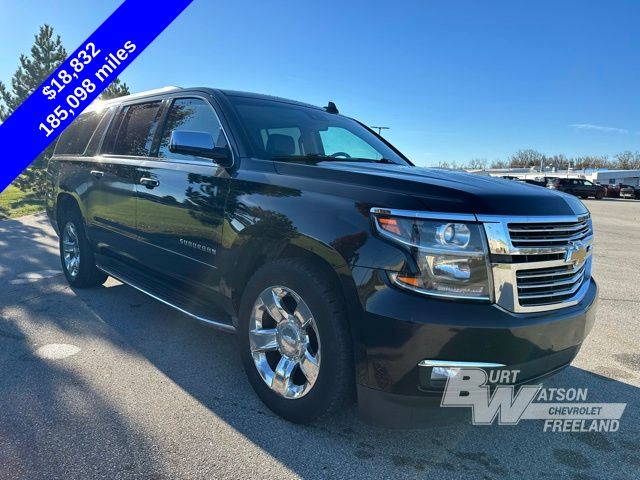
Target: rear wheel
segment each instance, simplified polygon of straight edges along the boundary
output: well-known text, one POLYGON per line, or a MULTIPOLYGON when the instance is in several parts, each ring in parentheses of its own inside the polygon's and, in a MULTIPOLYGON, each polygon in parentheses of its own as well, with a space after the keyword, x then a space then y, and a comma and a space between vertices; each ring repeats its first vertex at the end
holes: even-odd
POLYGON ((335 286, 312 263, 295 259, 274 262, 262 268, 249 281, 242 298, 240 312, 239 339, 243 364, 251 385, 264 403, 279 416, 296 423, 308 423, 333 411, 347 399, 353 387, 352 347, 343 303, 335 286))
POLYGON ((96 286, 104 283, 108 277, 107 275, 98 269, 95 265, 94 255, 85 233, 84 226, 81 215, 75 210, 65 211, 60 220, 60 232, 59 247, 61 263, 65 276, 69 284, 74 287, 81 288, 96 286))

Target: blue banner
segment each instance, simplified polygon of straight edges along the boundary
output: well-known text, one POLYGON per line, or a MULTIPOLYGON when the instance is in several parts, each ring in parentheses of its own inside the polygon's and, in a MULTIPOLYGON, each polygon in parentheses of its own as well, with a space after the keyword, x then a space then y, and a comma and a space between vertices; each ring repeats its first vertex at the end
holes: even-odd
POLYGON ((0 191, 2 191, 98 96, 193 0, 170 0, 166 2, 150 2, 146 0, 126 0, 123 4, 72 54, 64 62, 0 127, 0 142, 3 152, 0 171, 0 191))

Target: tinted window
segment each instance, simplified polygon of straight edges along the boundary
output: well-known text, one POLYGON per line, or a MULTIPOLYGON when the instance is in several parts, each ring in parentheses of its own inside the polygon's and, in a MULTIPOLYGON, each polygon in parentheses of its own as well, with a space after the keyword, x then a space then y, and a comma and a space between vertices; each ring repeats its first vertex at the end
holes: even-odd
POLYGON ((383 156, 366 142, 344 128, 336 127, 330 127, 325 131, 320 131, 319 133, 322 141, 324 152, 327 155, 342 157, 350 157, 372 159, 378 160, 383 156))
POLYGON ((121 114, 122 119, 119 125, 113 144, 107 153, 119 155, 136 156, 149 156, 151 152, 151 148, 157 127, 161 101, 134 105, 125 107, 121 114))
POLYGON ((226 146, 226 141, 219 122, 211 105, 200 99, 194 99, 189 98, 175 100, 170 108, 164 128, 159 150, 158 155, 160 157, 176 159, 193 159, 197 157, 169 152, 169 144, 172 131, 192 131, 209 133, 213 136, 216 146, 221 147, 226 146))
POLYGON ((105 109, 101 111, 92 111, 81 114, 61 135, 56 145, 55 154, 62 155, 83 155, 88 144, 105 113, 105 109))
POLYGON ((298 154, 313 157, 320 157, 342 152, 342 157, 350 157, 367 161, 374 161, 385 158, 399 164, 406 165, 405 161, 391 148, 373 133, 354 120, 337 114, 329 113, 321 109, 293 103, 233 95, 228 95, 229 99, 236 110, 245 130, 248 134, 256 156, 267 159, 287 160, 289 156, 293 161, 298 154))
POLYGON ((110 123, 112 117, 115 111, 115 107, 110 107, 102 117, 88 144, 84 154, 86 156, 93 156, 97 154, 101 142, 105 132, 110 123))
POLYGON ((302 154, 301 145, 302 147, 300 128, 280 128, 262 129, 260 132, 263 144, 266 152, 269 142, 269 138, 274 135, 283 135, 289 137, 293 139, 293 154, 298 155, 302 154))

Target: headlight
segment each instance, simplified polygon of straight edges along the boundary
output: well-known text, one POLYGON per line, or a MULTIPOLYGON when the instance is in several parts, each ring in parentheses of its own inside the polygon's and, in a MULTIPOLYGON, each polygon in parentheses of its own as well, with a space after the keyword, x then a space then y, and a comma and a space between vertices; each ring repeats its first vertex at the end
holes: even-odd
POLYGON ((372 215, 377 231, 383 236, 405 247, 415 260, 417 271, 410 269, 400 272, 389 273, 391 280, 398 286, 422 293, 446 297, 491 300, 490 266, 488 259, 488 251, 482 225, 473 221, 473 217, 451 215, 449 221, 446 214, 437 214, 389 211, 384 209, 372 209, 372 215), (456 220, 461 216, 464 220, 456 220))

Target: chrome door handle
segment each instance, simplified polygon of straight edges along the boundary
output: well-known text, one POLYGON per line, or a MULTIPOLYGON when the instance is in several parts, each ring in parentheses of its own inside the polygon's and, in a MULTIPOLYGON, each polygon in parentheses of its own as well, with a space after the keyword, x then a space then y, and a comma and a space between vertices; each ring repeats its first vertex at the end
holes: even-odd
POLYGON ((93 176, 97 178, 101 178, 104 176, 104 172, 103 171, 93 170, 89 173, 93 176))
POLYGON ((139 184, 143 185, 149 189, 152 189, 158 187, 160 183, 158 179, 144 177, 139 180, 139 184))

